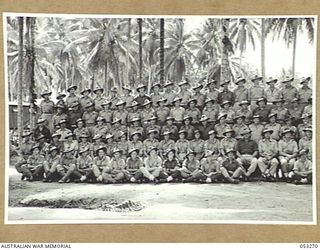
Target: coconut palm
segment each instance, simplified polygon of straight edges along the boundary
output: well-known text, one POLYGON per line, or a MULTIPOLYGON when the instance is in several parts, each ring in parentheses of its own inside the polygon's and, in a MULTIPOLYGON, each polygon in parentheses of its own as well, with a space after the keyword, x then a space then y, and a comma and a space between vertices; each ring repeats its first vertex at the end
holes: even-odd
POLYGON ((285 42, 288 47, 292 44, 292 63, 291 69, 293 77, 295 74, 295 61, 296 51, 297 35, 298 31, 302 32, 306 31, 309 38, 309 43, 313 42, 314 38, 314 18, 271 18, 271 23, 267 29, 265 34, 269 34, 273 33, 273 39, 278 38, 276 39, 282 38, 285 42))
POLYGON ((164 84, 164 51, 165 33, 165 22, 163 18, 161 18, 160 21, 160 84, 164 84))
POLYGON ((23 124, 23 105, 22 101, 23 85, 23 74, 24 76, 23 67, 24 47, 24 18, 22 17, 18 17, 19 38, 19 42, 18 61, 18 74, 19 78, 18 87, 18 111, 17 120, 18 118, 17 124, 18 128, 19 142, 23 141, 22 140, 23 124))
POLYGON ((230 19, 230 38, 234 43, 236 48, 239 49, 240 53, 240 67, 242 63, 243 53, 247 48, 248 44, 252 45, 253 49, 255 49, 255 43, 256 37, 260 38, 260 33, 258 27, 259 29, 260 24, 257 20, 245 18, 239 18, 235 19, 230 19))

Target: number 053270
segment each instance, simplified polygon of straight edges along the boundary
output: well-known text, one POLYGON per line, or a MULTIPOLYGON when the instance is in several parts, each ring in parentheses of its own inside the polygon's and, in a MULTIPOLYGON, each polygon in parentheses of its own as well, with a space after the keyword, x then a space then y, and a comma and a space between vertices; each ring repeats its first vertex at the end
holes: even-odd
POLYGON ((300 244, 300 248, 305 249, 317 249, 318 248, 318 244, 310 243, 306 244, 308 243, 302 243, 304 244, 300 244))

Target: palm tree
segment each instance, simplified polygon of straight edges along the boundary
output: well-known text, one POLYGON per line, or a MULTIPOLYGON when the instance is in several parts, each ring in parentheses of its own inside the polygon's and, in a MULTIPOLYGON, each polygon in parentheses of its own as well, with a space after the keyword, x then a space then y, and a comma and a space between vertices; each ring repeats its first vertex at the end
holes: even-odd
POLYGON ((197 63, 197 59, 195 55, 195 51, 199 50, 199 46, 191 34, 186 34, 184 28, 184 19, 174 19, 172 23, 169 24, 169 28, 167 30, 167 37, 165 40, 166 44, 165 51, 167 56, 165 59, 165 71, 168 78, 178 82, 182 80, 186 75, 188 66, 197 63))
POLYGON ((266 20, 263 18, 261 18, 261 49, 261 74, 263 78, 263 82, 265 82, 266 75, 265 74, 265 24, 266 20))
POLYGON ((292 44, 292 63, 291 69, 293 77, 295 74, 295 58, 296 54, 297 32, 299 31, 304 32, 306 29, 309 39, 309 43, 313 42, 314 38, 314 18, 273 18, 270 25, 267 29, 266 34, 272 33, 270 32, 273 31, 273 39, 278 38, 282 38, 285 42, 288 47, 292 44))
POLYGON ((250 44, 254 47, 252 48, 255 49, 255 36, 259 37, 260 33, 258 29, 259 24, 256 20, 252 19, 244 18, 239 18, 237 19, 231 19, 230 22, 230 39, 234 42, 236 49, 237 47, 240 51, 240 67, 242 63, 243 53, 246 49, 248 44, 250 44))
POLYGON ((139 41, 138 39, 139 47, 139 82, 143 81, 142 80, 142 71, 143 59, 142 61, 143 56, 142 49, 142 20, 140 17, 138 20, 139 33, 138 31, 139 37, 139 41))
POLYGON ((230 19, 226 18, 221 20, 222 22, 222 32, 223 30, 222 47, 221 66, 221 74, 220 81, 222 82, 230 80, 231 72, 230 73, 229 59, 229 55, 234 53, 232 44, 229 37, 229 27, 230 19))
POLYGON ((23 124, 23 105, 22 101, 23 91, 23 67, 24 47, 24 18, 22 17, 18 17, 19 38, 19 55, 18 66, 19 64, 18 71, 19 78, 18 87, 18 107, 17 124, 18 128, 19 142, 23 141, 22 140, 23 124))
POLYGON ((165 36, 164 38, 165 30, 165 22, 163 18, 161 18, 160 21, 160 84, 163 85, 164 83, 164 42, 165 36))

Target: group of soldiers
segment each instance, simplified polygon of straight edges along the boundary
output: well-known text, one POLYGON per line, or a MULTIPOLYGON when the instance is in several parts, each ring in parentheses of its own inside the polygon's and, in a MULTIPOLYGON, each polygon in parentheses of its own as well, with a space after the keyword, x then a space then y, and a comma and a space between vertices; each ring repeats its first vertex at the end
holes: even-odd
POLYGON ((297 80, 288 76, 281 80, 270 78, 264 80, 258 75, 249 80, 253 83, 249 89, 245 86, 247 79, 241 78, 234 81, 236 88, 231 92, 230 81, 218 82, 213 79, 206 82, 191 85, 187 79, 177 84, 169 81, 162 85, 155 83, 151 88, 151 94, 147 95, 147 87, 141 83, 134 89, 128 86, 123 86, 119 89, 112 87, 107 96, 103 88, 83 89, 79 94, 77 86, 70 86, 65 93, 57 93, 55 104, 51 99, 51 91, 43 91, 36 128, 32 131, 25 128, 18 150, 20 157, 15 166, 18 172, 22 174, 21 180, 42 180, 46 182, 56 181, 63 183, 72 181, 112 183, 121 182, 143 182, 147 181, 155 183, 176 181, 209 183, 224 181, 237 184, 240 180, 247 181, 256 178, 268 181, 286 181, 301 184, 312 182, 312 91, 310 87, 310 77, 297 80), (297 88, 292 85, 295 80, 301 87, 297 88))

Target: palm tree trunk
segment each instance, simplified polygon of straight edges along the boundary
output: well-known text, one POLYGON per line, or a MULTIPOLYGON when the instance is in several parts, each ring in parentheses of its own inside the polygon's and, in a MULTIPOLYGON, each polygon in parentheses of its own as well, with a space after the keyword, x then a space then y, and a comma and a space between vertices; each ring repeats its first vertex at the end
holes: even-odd
POLYGON ((142 78, 142 19, 140 18, 138 19, 139 35, 139 81, 141 84, 142 78))
MULTIPOLYGON (((125 67, 126 73, 126 83, 128 86, 130 79, 130 68, 129 66, 130 62, 129 57, 129 53, 127 50, 126 57, 126 61, 127 67, 125 67)), ((127 32, 128 44, 129 45, 131 38, 131 18, 128 18, 128 28, 127 32)))
POLYGON ((295 67, 296 51, 297 35, 297 30, 298 26, 297 25, 297 21, 295 21, 294 29, 293 34, 293 47, 292 62, 292 76, 295 77, 295 67))
POLYGON ((109 93, 108 78, 108 63, 106 59, 104 66, 104 86, 106 93, 109 93))
POLYGON ((229 71, 229 61, 228 50, 227 46, 228 46, 229 39, 228 34, 229 36, 229 24, 230 20, 228 19, 222 19, 223 38, 222 45, 222 51, 221 66, 221 70, 220 81, 221 83, 225 81, 229 80, 230 76, 229 71))
POLYGON ((263 84, 265 81, 265 76, 266 78, 265 73, 265 20, 263 17, 261 20, 261 74, 263 78, 263 84))
POLYGON ((160 84, 163 85, 164 83, 164 50, 164 42, 165 22, 163 18, 161 18, 160 21, 160 84))
POLYGON ((18 65, 18 75, 19 79, 18 84, 18 110, 17 121, 18 131, 19 141, 21 144, 22 139, 23 127, 23 105, 22 101, 23 93, 23 60, 24 54, 23 56, 24 30, 24 18, 22 17, 18 17, 19 37, 19 44, 18 65))

